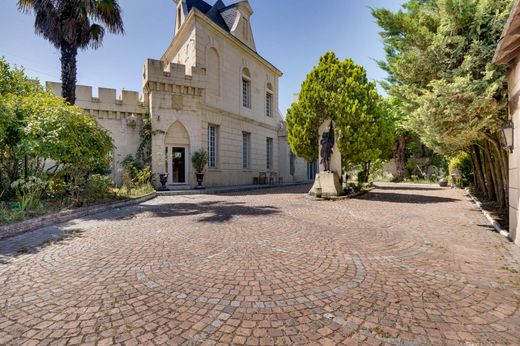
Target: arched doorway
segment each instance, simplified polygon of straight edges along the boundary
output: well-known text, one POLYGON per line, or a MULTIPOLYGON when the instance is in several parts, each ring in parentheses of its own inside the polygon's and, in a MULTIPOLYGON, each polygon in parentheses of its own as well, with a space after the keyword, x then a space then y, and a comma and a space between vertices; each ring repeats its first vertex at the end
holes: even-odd
POLYGON ((189 136, 185 127, 178 121, 177 121, 171 125, 165 135, 165 171, 168 172, 168 184, 187 184, 189 181, 189 166, 188 162, 189 150, 189 136))

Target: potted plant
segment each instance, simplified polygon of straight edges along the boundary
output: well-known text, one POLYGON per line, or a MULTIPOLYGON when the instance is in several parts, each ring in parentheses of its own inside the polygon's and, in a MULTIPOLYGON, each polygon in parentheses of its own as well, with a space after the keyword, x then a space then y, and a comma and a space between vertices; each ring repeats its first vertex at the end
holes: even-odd
POLYGON ((204 186, 202 184, 204 176, 204 173, 203 173, 208 161, 208 156, 207 152, 203 149, 201 149, 193 153, 191 158, 192 164, 195 170, 195 173, 198 185, 195 189, 204 189, 204 186))

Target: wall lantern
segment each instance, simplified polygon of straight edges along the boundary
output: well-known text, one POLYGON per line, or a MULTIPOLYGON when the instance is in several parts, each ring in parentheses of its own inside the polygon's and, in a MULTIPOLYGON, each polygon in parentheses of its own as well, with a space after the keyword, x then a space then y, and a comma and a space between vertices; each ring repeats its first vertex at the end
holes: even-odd
POLYGON ((514 125, 512 121, 513 120, 509 120, 507 124, 500 129, 504 148, 509 150, 512 154, 513 151, 514 145, 514 125))

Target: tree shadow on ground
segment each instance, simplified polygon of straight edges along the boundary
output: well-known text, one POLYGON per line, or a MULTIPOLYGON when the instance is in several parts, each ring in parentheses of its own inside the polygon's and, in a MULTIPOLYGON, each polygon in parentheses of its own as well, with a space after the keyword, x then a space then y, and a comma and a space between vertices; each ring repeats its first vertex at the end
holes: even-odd
MULTIPOLYGON (((153 217, 170 218, 201 215, 193 222, 222 223, 229 221, 235 217, 243 216, 258 217, 277 214, 282 211, 278 208, 266 205, 248 205, 243 202, 211 201, 199 201, 195 200, 191 203, 187 202, 181 203, 168 203, 157 205, 137 205, 117 210, 111 210, 63 223, 46 227, 4 239, 0 241, 0 265, 8 264, 15 258, 21 255, 35 254, 49 246, 62 244, 66 245, 68 241, 79 237, 83 237, 82 233, 91 227, 88 222, 116 220, 130 220, 143 213, 151 213, 153 217), (80 224, 87 221, 87 224, 80 224), (76 225, 76 221, 81 223, 76 225)), ((175 218, 170 222, 175 223, 175 218)))
POLYGON ((412 194, 408 194, 390 193, 373 191, 363 196, 359 197, 361 199, 377 201, 393 203, 425 204, 447 203, 460 201, 452 198, 443 197, 412 194))
POLYGON ((29 235, 33 232, 37 232, 38 230, 25 233, 18 236, 3 239, 0 243, 0 265, 10 263, 11 259, 24 255, 37 253, 49 246, 54 245, 65 245, 73 239, 85 237, 82 234, 85 230, 70 228, 63 228, 56 226, 50 226, 49 229, 44 238, 38 236, 32 237, 29 235))
POLYGON ((439 187, 433 186, 432 187, 426 186, 419 186, 415 187, 411 186, 398 186, 400 185, 393 186, 383 185, 374 184, 377 189, 382 190, 393 190, 414 191, 433 191, 444 190, 444 189, 439 187))
POLYGON ((312 185, 311 183, 305 184, 289 186, 277 185, 263 189, 253 190, 248 191, 230 192, 223 192, 215 193, 215 195, 228 196, 252 196, 263 195, 267 196, 271 195, 288 194, 300 194, 307 193, 311 189, 312 185))
MULTIPOLYGON (((158 206, 139 208, 150 212, 157 217, 175 217, 199 215, 205 215, 196 221, 198 222, 220 223, 228 221, 237 216, 263 216, 275 214, 281 212, 278 208, 270 206, 248 206, 242 202, 212 201, 206 202, 180 203, 169 203, 158 206)), ((137 213, 143 212, 143 210, 139 210, 137 213)))
POLYGON ((494 226, 493 226, 489 224, 477 224, 476 226, 487 229, 487 230, 495 232, 496 231, 494 226))

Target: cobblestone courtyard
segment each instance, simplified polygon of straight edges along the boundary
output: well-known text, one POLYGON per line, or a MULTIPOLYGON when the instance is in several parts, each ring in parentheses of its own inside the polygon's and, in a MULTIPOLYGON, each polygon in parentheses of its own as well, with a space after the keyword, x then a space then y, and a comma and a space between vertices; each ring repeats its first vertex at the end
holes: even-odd
POLYGON ((520 344, 520 249, 490 230, 486 219, 464 196, 463 191, 420 186, 387 184, 358 199, 329 202, 308 200, 302 193, 310 187, 304 186, 226 195, 160 197, 140 205, 102 214, 0 241, 0 344, 159 344, 163 343, 196 345, 231 344, 269 345, 276 344, 368 344, 413 345, 446 344, 461 345, 520 344))

